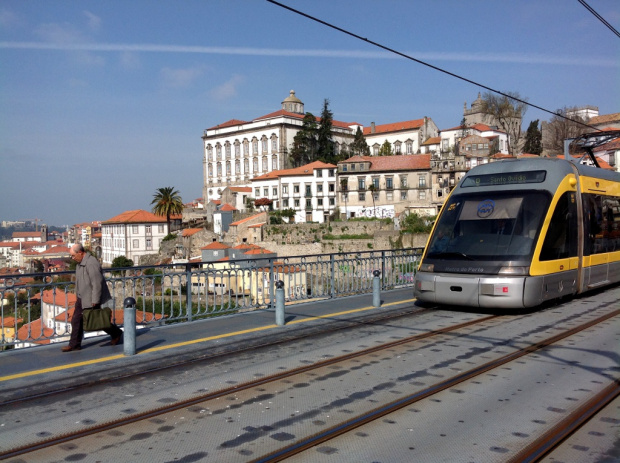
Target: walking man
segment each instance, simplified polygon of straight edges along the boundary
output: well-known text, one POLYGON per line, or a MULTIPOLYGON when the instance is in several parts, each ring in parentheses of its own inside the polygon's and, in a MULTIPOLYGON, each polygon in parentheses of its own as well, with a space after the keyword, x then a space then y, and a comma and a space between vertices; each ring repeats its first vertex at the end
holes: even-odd
MULTIPOLYGON (((77 263, 76 268, 76 273, 75 286, 77 298, 73 315, 71 321, 71 334, 69 345, 62 348, 62 352, 67 352, 80 350, 84 332, 83 329, 83 323, 82 310, 88 308, 101 308, 101 304, 110 300, 111 296, 100 265, 97 259, 93 256, 85 251, 81 244, 75 244, 70 250, 71 258, 77 263)), ((111 336, 110 345, 116 345, 121 339, 122 331, 117 325, 112 324, 110 328, 103 330, 111 336)))

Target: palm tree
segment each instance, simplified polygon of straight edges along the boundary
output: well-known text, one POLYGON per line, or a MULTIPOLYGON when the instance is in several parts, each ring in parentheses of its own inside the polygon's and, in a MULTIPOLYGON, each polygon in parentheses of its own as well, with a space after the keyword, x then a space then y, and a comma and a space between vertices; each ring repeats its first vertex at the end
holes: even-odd
POLYGON ((170 224, 170 216, 173 214, 178 214, 182 212, 183 208, 183 203, 178 191, 173 188, 175 187, 165 187, 157 189, 158 190, 153 196, 153 201, 150 203, 153 205, 152 212, 157 215, 166 217, 168 228, 168 233, 171 233, 170 224))

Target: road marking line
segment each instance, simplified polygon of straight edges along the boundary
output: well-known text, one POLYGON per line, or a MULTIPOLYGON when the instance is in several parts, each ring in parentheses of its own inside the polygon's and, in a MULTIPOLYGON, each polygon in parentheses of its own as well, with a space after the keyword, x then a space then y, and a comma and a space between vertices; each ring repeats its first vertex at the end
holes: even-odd
MULTIPOLYGON (((123 354, 119 354, 96 359, 42 369, 19 373, 0 377, 0 382, 59 371, 116 360, 123 358, 128 358, 123 354)), ((146 349, 137 353, 137 355, 165 350, 229 337, 276 328, 281 328, 277 325, 274 324, 265 326, 207 337, 199 339, 146 349)), ((313 317, 306 318, 289 322, 288 325, 307 322, 322 319, 382 308, 394 305, 406 303, 415 301, 415 299, 409 299, 390 303, 377 307, 372 306, 313 317)))

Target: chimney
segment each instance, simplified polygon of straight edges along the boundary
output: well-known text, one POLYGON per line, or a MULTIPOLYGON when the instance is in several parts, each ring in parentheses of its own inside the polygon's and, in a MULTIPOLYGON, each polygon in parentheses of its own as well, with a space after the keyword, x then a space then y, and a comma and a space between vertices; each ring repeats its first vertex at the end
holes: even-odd
POLYGON ((375 133, 376 132, 375 123, 376 122, 371 122, 371 133, 375 133))

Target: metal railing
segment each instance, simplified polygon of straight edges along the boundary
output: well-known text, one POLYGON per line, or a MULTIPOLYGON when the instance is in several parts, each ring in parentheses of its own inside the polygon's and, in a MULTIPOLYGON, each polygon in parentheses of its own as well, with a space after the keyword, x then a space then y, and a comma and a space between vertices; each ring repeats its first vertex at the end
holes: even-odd
MULTIPOLYGON (((123 323, 123 302, 128 296, 136 299, 136 322, 138 327, 178 323, 252 310, 275 309, 276 282, 282 280, 286 304, 342 297, 373 292, 373 271, 380 270, 381 290, 412 286, 422 248, 302 256, 279 258, 259 258, 251 260, 235 260, 222 263, 184 263, 103 270, 113 299, 105 304, 113 309, 113 319, 118 325, 123 323)), ((0 314, 0 349, 20 348, 65 341, 69 340, 71 325, 71 312, 76 299, 73 271, 57 273, 5 275, 0 281, 0 295, 2 303, 0 314)), ((96 335, 104 333, 87 333, 87 335, 96 335)))

